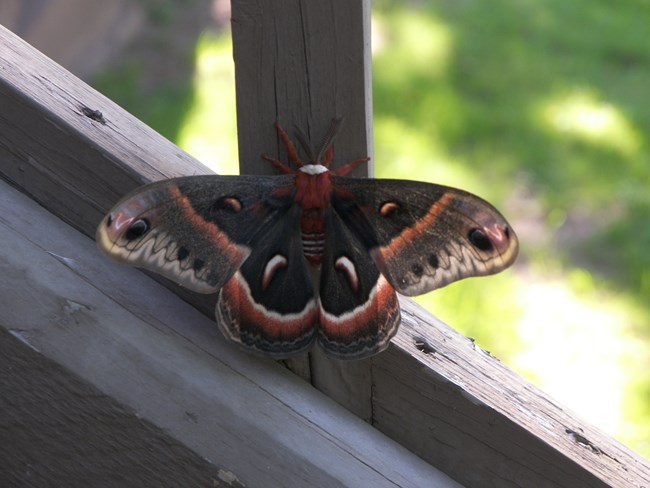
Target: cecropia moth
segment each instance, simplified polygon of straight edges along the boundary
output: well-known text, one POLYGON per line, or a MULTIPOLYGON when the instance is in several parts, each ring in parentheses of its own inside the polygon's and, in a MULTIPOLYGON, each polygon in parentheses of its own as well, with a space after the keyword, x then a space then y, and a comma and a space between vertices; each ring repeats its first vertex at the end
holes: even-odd
POLYGON ((177 178, 146 185, 125 196, 102 220, 95 236, 100 249, 114 259, 156 272, 198 293, 217 293, 216 322, 225 336, 252 352, 279 359, 307 351, 316 342, 329 356, 342 359, 360 359, 384 350, 400 325, 400 311, 396 291, 409 296, 422 294, 463 278, 497 273, 511 265, 517 256, 518 238, 500 213, 486 201, 465 191, 428 183, 401 180, 346 178, 352 168, 368 159, 354 161, 334 170, 329 169, 333 154, 332 143, 339 120, 334 121, 318 153, 312 155, 303 135, 300 139, 312 162, 303 163, 286 133, 275 124, 295 169, 265 155, 281 174, 276 176, 194 176, 177 178))

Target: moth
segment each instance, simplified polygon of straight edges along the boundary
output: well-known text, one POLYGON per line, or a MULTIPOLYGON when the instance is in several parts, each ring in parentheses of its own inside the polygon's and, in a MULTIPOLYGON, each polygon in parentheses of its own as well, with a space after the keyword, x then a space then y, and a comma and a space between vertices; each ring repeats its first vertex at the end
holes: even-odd
POLYGON ((331 357, 342 359, 360 359, 385 350, 400 325, 400 310, 396 292, 409 296, 422 294, 463 278, 497 273, 511 265, 517 256, 518 242, 515 233, 497 210, 481 198, 458 189, 415 181, 345 177, 356 166, 369 158, 353 161, 335 169, 329 169, 333 156, 332 143, 339 124, 339 120, 334 120, 317 153, 313 153, 302 132, 297 137, 311 162, 303 163, 284 129, 275 124, 293 167, 263 155, 281 174, 274 176, 194 176, 177 178, 146 185, 125 196, 101 221, 95 237, 100 249, 114 259, 158 273, 198 293, 218 293, 215 322, 226 337, 252 352, 272 358, 284 358, 305 352, 316 343, 331 357))

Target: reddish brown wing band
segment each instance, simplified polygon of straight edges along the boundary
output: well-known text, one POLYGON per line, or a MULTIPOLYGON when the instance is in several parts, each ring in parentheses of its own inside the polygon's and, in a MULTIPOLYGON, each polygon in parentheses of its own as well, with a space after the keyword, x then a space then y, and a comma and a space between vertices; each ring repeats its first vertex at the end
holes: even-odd
POLYGON ((96 235, 97 244, 104 253, 116 260, 154 271, 192 290, 202 293, 213 293, 218 291, 240 267, 250 254, 252 242, 280 220, 292 205, 290 194, 281 199, 273 195, 278 189, 291 184, 291 177, 252 177, 198 176, 166 180, 139 188, 119 201, 99 224, 96 235))
POLYGON ((333 179, 336 190, 331 204, 368 251, 381 272, 398 292, 409 296, 422 294, 463 278, 493 274, 510 266, 516 258, 518 250, 517 237, 501 214, 487 202, 474 195, 452 188, 420 182, 399 180, 364 180, 338 177, 333 179))
MULTIPOLYGON (((512 264, 517 254, 517 238, 499 212, 482 199, 462 191, 431 184, 398 180, 356 179, 332 176, 327 204, 309 222, 323 222, 323 243, 313 230, 306 241, 301 236, 302 217, 307 211, 296 203, 294 174, 271 177, 237 177, 203 176, 180 178, 145 186, 122 199, 99 225, 96 237, 100 249, 117 260, 155 271, 199 293, 220 292, 216 313, 218 325, 228 338, 259 354, 278 358, 304 352, 317 342, 332 358, 351 359, 366 357, 385 349, 400 324, 399 307, 395 291, 409 295, 421 294, 465 277, 496 273, 512 264), (322 250, 319 272, 314 277, 305 258, 305 242, 313 249, 322 250)), ((323 178, 321 168, 314 168, 314 178, 323 178)))

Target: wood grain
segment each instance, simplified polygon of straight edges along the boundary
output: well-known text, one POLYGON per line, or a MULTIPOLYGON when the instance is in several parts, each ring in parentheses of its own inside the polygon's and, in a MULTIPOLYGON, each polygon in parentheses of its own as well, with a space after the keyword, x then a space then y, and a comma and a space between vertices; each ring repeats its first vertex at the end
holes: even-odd
MULTIPOLYGON (((237 100, 238 137, 240 160, 240 173, 245 174, 273 174, 273 168, 259 157, 267 152, 283 161, 287 161, 286 151, 271 126, 278 120, 293 136, 296 126, 309 137, 315 151, 334 117, 343 117, 343 124, 336 138, 334 167, 356 159, 372 156, 372 126, 370 36, 370 1, 326 0, 315 2, 287 0, 268 2, 261 0, 237 0, 232 3, 232 21, 237 100)), ((342 363, 328 358, 318 350, 306 356, 286 361, 287 366, 360 417, 370 421, 372 414, 370 361, 342 363)), ((372 159, 368 164, 355 168, 354 175, 360 177, 372 176, 372 159)))
POLYGON ((401 299, 403 326, 387 353, 373 358, 373 417, 375 427, 397 440, 434 465, 449 467, 453 477, 467 486, 522 486, 557 487, 644 486, 650 478, 650 466, 648 462, 596 428, 586 423, 569 410, 520 377, 470 340, 426 313, 406 299, 401 299))
MULTIPOLYGON (((316 2, 287 0, 269 2, 262 0, 237 0, 232 3, 232 28, 237 96, 237 111, 240 164, 241 174, 273 174, 273 169, 260 160, 260 154, 271 151, 286 161, 286 153, 276 135, 270 128, 276 120, 292 132, 295 125, 305 132, 314 146, 319 144, 333 117, 344 117, 344 125, 336 140, 336 158, 340 163, 372 155, 371 93, 369 33, 370 18, 369 1, 325 0, 316 2)), ((368 167, 359 168, 355 174, 362 177, 368 174, 368 167)))
MULTIPOLYGON (((403 325, 387 352, 369 360, 370 420, 377 428, 467 486, 608 486, 635 487, 650 486, 650 463, 580 419, 448 327, 407 300, 402 300, 403 325)), ((91 236, 102 212, 136 183, 168 176, 203 172, 196 162, 132 117, 0 27, 0 139, 0 174, 31 194, 36 200, 91 236), (80 104, 102 112, 107 122, 103 124, 82 114, 80 104)), ((176 332, 161 328, 165 341, 160 353, 175 346, 176 332)), ((200 323, 188 310, 184 326, 188 331, 200 323)), ((111 294, 124 288, 126 281, 114 281, 111 294)), ((201 348, 203 338, 198 336, 191 349, 201 348)), ((137 280, 146 278, 135 272, 127 280, 137 280)), ((84 279, 95 286, 96 277, 91 274, 84 279)), ((339 421, 338 414, 330 418, 333 426, 339 421)), ((290 406, 291 394, 282 401, 290 406)), ((260 389, 271 387, 260 380, 260 389)), ((250 364, 259 364, 255 358, 249 358, 250 364)), ((361 405, 367 400, 361 391, 361 405)), ((307 451, 311 445, 299 445, 307 451)))
POLYGON ((128 487, 153 486, 161 487, 202 486, 238 488, 244 486, 235 479, 236 475, 208 461, 162 430, 68 370, 24 343, 20 334, 24 329, 8 331, 6 326, 0 322, 0 371, 2 423, 0 429, 0 482, 4 487, 93 486, 97 485, 128 487))
POLYGON ((76 228, 90 235, 106 210, 127 191, 147 182, 185 174, 207 174, 209 170, 144 124, 37 51, 0 26, 0 96, 2 103, 0 113, 0 156, 3 166, 3 177, 33 196, 38 201, 55 212, 76 228))
MULTIPOLYGON (((223 338, 212 321, 136 270, 102 259, 92 240, 81 235, 25 196, 0 181, 0 303, 0 327, 17 338, 36 355, 35 371, 54 361, 65 374, 54 383, 38 383, 43 390, 12 393, 11 415, 4 409, 0 432, 0 464, 25 473, 31 468, 58 478, 72 472, 81 486, 109 486, 105 467, 126 459, 123 455, 104 460, 98 450, 107 442, 105 456, 111 456, 115 445, 141 460, 129 465, 140 478, 175 452, 180 458, 164 467, 170 478, 157 485, 158 473, 142 485, 133 482, 115 483, 120 486, 218 486, 219 480, 233 480, 232 486, 341 487, 347 486, 420 487, 432 480, 444 487, 458 487, 456 483, 271 360, 257 359, 243 353, 223 338), (46 459, 35 456, 48 446, 64 445, 66 440, 50 438, 64 435, 75 446, 67 456, 81 467, 47 465, 65 453, 48 452, 46 459), (70 392, 59 391, 58 403, 43 409, 32 409, 36 398, 48 398, 47 388, 60 388, 70 392), (28 440, 18 453, 10 440, 13 432, 39 445, 31 456, 28 440), (71 415, 80 409, 89 416, 52 426, 60 410, 71 415), (76 429, 86 429, 89 438, 74 439, 76 429), (19 414, 32 410, 35 417, 19 414), (83 461, 95 463, 95 471, 83 461), (68 378, 71 371, 80 378, 68 378)), ((5 400, 9 386, 20 387, 10 369, 20 366, 0 358, 0 380, 7 375, 11 381, 2 384, 5 400)))

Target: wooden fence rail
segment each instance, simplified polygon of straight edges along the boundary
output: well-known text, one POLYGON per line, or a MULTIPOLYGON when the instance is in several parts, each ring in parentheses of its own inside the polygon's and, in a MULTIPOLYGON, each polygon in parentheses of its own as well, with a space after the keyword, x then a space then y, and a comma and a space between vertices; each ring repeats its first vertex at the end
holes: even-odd
MULTIPOLYGON (((485 352, 409 300, 402 299, 403 325, 387 352, 360 363, 342 364, 320 358, 291 364, 294 370, 387 436, 466 486, 532 486, 547 487, 650 486, 650 465, 638 455, 575 416, 485 352)), ((84 234, 91 236, 103 213, 125 193, 139 184, 167 177, 208 172, 198 162, 0 26, 0 176, 84 234)), ((274 8, 260 11, 268 2, 233 2, 233 27, 238 74, 258 67, 254 76, 269 80, 281 73, 303 79, 295 88, 317 105, 319 84, 310 68, 317 60, 307 56, 302 64, 286 54, 293 49, 311 53, 313 36, 293 36, 290 28, 284 28, 292 47, 277 43, 268 51, 269 40, 263 36, 246 48, 237 43, 248 29, 263 33, 282 20, 299 18, 298 31, 313 29, 317 18, 330 22, 339 15, 354 17, 350 30, 369 24, 366 2, 337 14, 353 1, 341 0, 326 2, 273 2, 274 8), (260 56, 271 58, 262 71, 260 56), (301 6, 299 15, 289 10, 301 6)), ((361 135, 367 152, 370 144, 367 66, 362 64, 361 103, 351 114, 350 134, 361 135)), ((345 58, 355 59, 356 51, 367 57, 367 31, 360 29, 358 37, 345 30, 337 33, 332 43, 348 38, 359 45, 325 60, 335 72, 345 72, 345 58)), ((193 350, 204 351, 206 338, 219 342, 212 334, 188 332, 192 324, 174 325, 163 323, 157 325, 170 342, 190 340, 193 350)), ((260 152, 255 141, 257 133, 276 144, 271 126, 256 124, 239 113, 240 145, 249 142, 260 152)), ((301 110, 300 104, 282 115, 311 127, 316 137, 329 120, 318 111, 308 111, 307 119, 291 118, 301 110)), ((258 375, 253 381, 292 411, 297 397, 277 391, 271 382, 278 378, 258 375)), ((184 293, 185 299, 211 315, 211 303, 203 298, 184 293)), ((342 159, 359 157, 359 149, 342 139, 342 159)), ((358 76, 349 82, 345 76, 337 78, 337 94, 346 92, 348 82, 359 85, 358 76)), ((276 364, 250 358, 253 369, 275 368, 276 364)), ((392 473, 393 485, 419 484, 392 473)), ((103 284, 104 293, 117 294, 121 283, 103 284)), ((420 477, 427 470, 406 456, 402 466, 412 463, 420 477)), ((258 104, 252 83, 248 101, 250 111, 258 104)), ((367 459, 367 454, 356 455, 368 445, 354 447, 356 458, 367 459)), ((280 436, 285 427, 278 418, 274 419, 280 436)), ((19 252, 2 246, 0 254, 19 252)), ((214 396, 205 394, 204 409, 214 396)), ((241 375, 249 374, 240 359, 241 375)), ((236 415, 250 415, 244 406, 236 415)), ((169 391, 170 401, 176 401, 174 389, 169 391)), ((112 347, 129 348, 122 341, 112 347)), ((67 354, 75 354, 74 348, 67 348, 67 354)))

